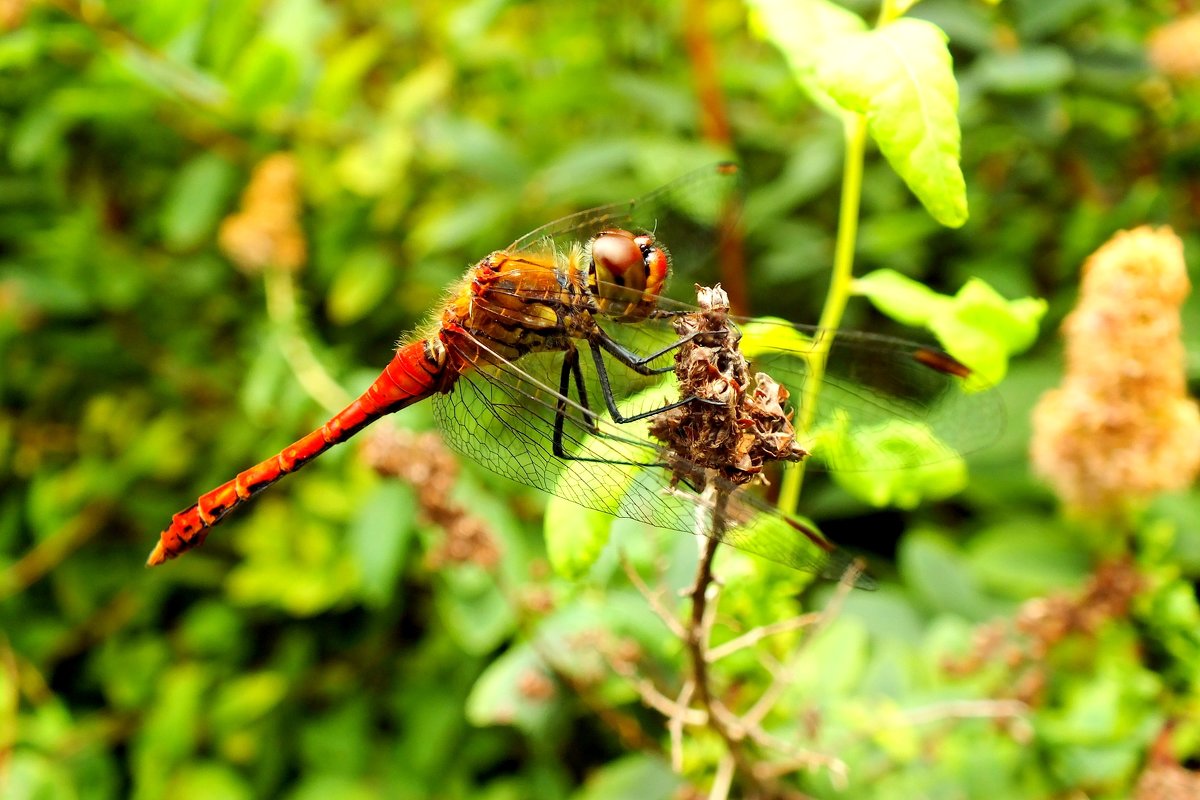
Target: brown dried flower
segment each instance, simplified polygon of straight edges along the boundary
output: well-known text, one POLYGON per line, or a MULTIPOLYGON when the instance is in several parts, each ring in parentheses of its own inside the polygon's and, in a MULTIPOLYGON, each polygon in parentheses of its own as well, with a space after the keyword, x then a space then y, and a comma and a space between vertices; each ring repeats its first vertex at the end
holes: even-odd
POLYGON ((700 399, 655 417, 649 431, 666 444, 677 475, 693 477, 697 467, 712 470, 733 485, 745 484, 759 476, 768 461, 799 460, 807 454, 796 442, 790 411, 784 410, 789 392, 764 373, 755 374, 752 386, 748 363, 738 348, 739 336, 728 320, 729 300, 719 286, 712 288, 697 287, 700 311, 676 318, 675 327, 681 337, 694 337, 679 349, 675 371, 682 396, 700 399))
POLYGON ((1128 559, 1102 563, 1080 591, 1029 600, 1020 607, 1014 620, 1001 620, 984 625, 976 630, 971 651, 962 658, 950 659, 943 664, 944 670, 955 675, 969 675, 1001 660, 1008 668, 1010 679, 1004 690, 1007 695, 1034 707, 1042 702, 1050 667, 1047 661, 1054 647, 1070 637, 1093 638, 1110 620, 1126 618, 1135 597, 1144 586, 1143 578, 1128 559))
POLYGON ((1186 393, 1185 359, 1179 309, 1190 289, 1181 242, 1169 228, 1122 231, 1091 256, 1085 265, 1079 302, 1064 323, 1067 369, 1063 385, 1042 396, 1033 414, 1034 434, 1031 454, 1036 471, 1052 484, 1061 499, 1076 512, 1098 514, 1121 508, 1126 503, 1190 485, 1200 468, 1200 408, 1186 393))
POLYGON ((28 0, 0 0, 0 31, 10 32, 15 30, 23 24, 29 6, 28 0))
POLYGON ((1200 78, 1200 14, 1191 14, 1177 19, 1156 29, 1150 36, 1147 43, 1149 61, 1163 74, 1175 80, 1186 80, 1200 78))
POLYGON ((287 153, 277 153, 267 157, 256 166, 241 199, 241 210, 225 219, 220 227, 219 242, 221 249, 243 272, 254 273, 269 268, 296 271, 302 267, 307 257, 306 239, 299 223, 300 210, 299 171, 294 157, 287 153))
POLYGON ((422 517, 443 530, 446 538, 429 555, 430 567, 435 569, 447 563, 473 563, 486 569, 494 568, 499 562, 500 551, 486 524, 470 514, 450 497, 457 476, 458 464, 435 433, 420 434, 383 426, 370 437, 363 449, 363 457, 367 464, 381 474, 397 477, 411 484, 417 489, 418 503, 422 517))

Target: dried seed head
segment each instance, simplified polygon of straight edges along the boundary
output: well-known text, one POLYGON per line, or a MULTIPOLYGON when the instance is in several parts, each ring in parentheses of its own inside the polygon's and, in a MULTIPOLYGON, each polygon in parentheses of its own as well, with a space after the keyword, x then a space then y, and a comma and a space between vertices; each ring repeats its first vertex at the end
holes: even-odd
POLYGON ((726 293, 718 287, 696 287, 700 310, 674 320, 680 337, 695 336, 677 352, 675 373, 679 383, 681 396, 697 400, 655 417, 649 432, 666 444, 677 475, 695 478, 698 468, 713 471, 732 484, 745 484, 758 477, 768 461, 798 460, 807 454, 796 442, 790 411, 784 409, 789 392, 762 372, 750 378, 749 364, 740 351, 738 331, 728 320, 729 303, 726 293))
POLYGON ((23 24, 29 8, 29 0, 0 0, 0 32, 9 32, 14 31, 23 24))
POLYGON ((1192 14, 1177 19, 1156 29, 1150 36, 1147 43, 1149 61, 1163 74, 1175 80, 1192 80, 1200 78, 1200 14, 1192 14))
POLYGON ((306 240, 299 223, 300 212, 299 171, 293 155, 277 153, 267 157, 256 166, 241 199, 241 210, 223 220, 219 233, 219 244, 223 252, 244 272, 253 273, 270 268, 295 271, 303 267, 307 254, 306 240))
POLYGON ((1144 227, 1119 233, 1086 261, 1079 302, 1064 323, 1067 369, 1062 386, 1043 395, 1034 412, 1033 462, 1036 471, 1052 485, 1062 500, 1077 513, 1099 515, 1163 491, 1187 487, 1200 469, 1200 408, 1186 393, 1185 359, 1179 309, 1190 289, 1180 240, 1167 228, 1144 227))
POLYGON ((500 559, 499 547, 489 527, 452 499, 451 494, 458 472, 458 464, 435 433, 420 434, 384 426, 377 429, 368 439, 362 451, 364 462, 381 474, 396 477, 416 487, 420 516, 443 530, 445 537, 429 554, 430 567, 436 569, 445 564, 472 563, 485 569, 495 569, 500 559))

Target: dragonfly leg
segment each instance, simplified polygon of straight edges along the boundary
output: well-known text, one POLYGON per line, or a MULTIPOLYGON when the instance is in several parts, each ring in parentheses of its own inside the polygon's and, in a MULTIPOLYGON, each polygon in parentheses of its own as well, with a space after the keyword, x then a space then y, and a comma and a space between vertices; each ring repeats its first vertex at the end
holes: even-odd
POLYGON ((557 403, 553 429, 552 446, 555 457, 565 460, 654 468, 665 467, 665 463, 655 462, 617 461, 609 459, 580 457, 575 456, 568 452, 564 444, 570 388, 573 381, 586 421, 585 429, 592 435, 601 435, 598 415, 590 409, 581 370, 578 350, 572 347, 564 355, 559 384, 559 398, 557 403))
POLYGON ((586 420, 586 430, 593 435, 599 432, 598 415, 590 409, 587 393, 581 370, 578 350, 573 345, 564 355, 560 377, 555 424, 555 438, 556 452, 559 448, 565 423, 571 381, 575 383, 576 392, 586 420))
POLYGON ((695 401, 718 405, 723 404, 719 401, 693 396, 689 396, 669 404, 633 415, 625 416, 618 409, 611 386, 607 369, 603 361, 602 345, 596 340, 590 340, 589 344, 596 369, 601 391, 610 415, 614 422, 621 423, 633 422, 663 413, 695 401))
MULTIPOLYGON (((615 340, 605 331, 598 329, 595 334, 594 341, 604 350, 608 352, 620 363, 638 373, 644 375, 655 375, 666 374, 674 370, 674 364, 656 368, 647 366, 652 362, 691 341, 700 333, 693 333, 683 337, 648 355, 640 356, 615 340)), ((705 335, 714 335, 711 331, 705 335)))

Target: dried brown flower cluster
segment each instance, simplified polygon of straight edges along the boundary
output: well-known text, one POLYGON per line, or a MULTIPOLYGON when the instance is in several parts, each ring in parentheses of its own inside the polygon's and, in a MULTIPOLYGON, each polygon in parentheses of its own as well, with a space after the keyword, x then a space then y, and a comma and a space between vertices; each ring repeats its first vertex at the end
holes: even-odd
POLYGON ((701 311, 677 317, 674 327, 681 337, 693 336, 677 353, 676 373, 681 395, 708 402, 693 402, 655 417, 649 432, 667 445, 670 459, 677 465, 676 474, 689 474, 698 467, 712 470, 735 486, 754 480, 769 461, 802 459, 807 453, 797 444, 790 413, 785 407, 789 392, 762 372, 754 376, 752 390, 748 363, 738 348, 739 335, 728 319, 729 300, 719 285, 713 288, 696 287, 701 311))
POLYGON ((8 32, 16 30, 24 21, 29 5, 28 0, 0 0, 0 32, 8 32))
POLYGON ((1156 29, 1150 36, 1147 43, 1148 56, 1152 64, 1165 75, 1176 80, 1200 79, 1200 14, 1191 14, 1177 19, 1156 29))
POLYGON ((1134 800, 1193 800, 1200 796, 1200 774, 1177 764, 1172 765, 1151 765, 1143 772, 1135 790, 1134 800))
POLYGON ((1180 240, 1167 228, 1143 228, 1121 232, 1091 256, 1085 265, 1080 300, 1064 324, 1067 367, 1064 384, 1042 396, 1033 414, 1034 431, 1032 457, 1036 471, 1053 485, 1061 499, 1078 513, 1099 514, 1163 491, 1188 487, 1200 468, 1200 408, 1186 393, 1185 353, 1181 338, 1180 307, 1190 289, 1180 240))
POLYGON ((457 478, 458 464, 435 433, 416 433, 383 426, 371 435, 362 451, 365 462, 380 474, 399 478, 416 487, 421 517, 444 531, 445 537, 440 546, 429 553, 430 568, 436 569, 448 563, 473 563, 486 569, 494 568, 499 562, 499 549, 487 526, 451 499, 451 491, 457 478))
POLYGON ((1048 665, 1046 660, 1051 648, 1070 636, 1093 637, 1107 621, 1127 617, 1133 599, 1142 587, 1143 580, 1129 561, 1113 561, 1100 566, 1079 594, 1060 594, 1028 601, 1021 606, 1011 631, 1006 620, 983 626, 977 631, 972 652, 963 658, 945 663, 944 668, 952 674, 963 675, 976 672, 986 665, 1001 661, 1008 666, 1013 679, 1009 685, 1011 696, 1029 705, 1038 705, 1046 684, 1048 665))
POLYGON ((268 268, 296 271, 304 265, 307 255, 307 245, 299 220, 301 210, 298 167, 293 156, 287 153, 277 153, 267 157, 256 166, 241 199, 241 210, 225 219, 220 227, 219 242, 221 249, 243 272, 254 273, 268 268))

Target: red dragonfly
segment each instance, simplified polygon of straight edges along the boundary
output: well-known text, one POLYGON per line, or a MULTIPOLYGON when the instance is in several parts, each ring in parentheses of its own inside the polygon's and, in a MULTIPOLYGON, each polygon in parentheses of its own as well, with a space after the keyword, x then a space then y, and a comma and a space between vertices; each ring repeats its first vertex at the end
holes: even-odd
MULTIPOLYGON (((173 517, 147 561, 154 566, 202 544, 211 527, 259 492, 384 416, 431 397, 441 434, 461 455, 500 474, 582 505, 657 526, 693 532, 698 495, 674 485, 660 443, 646 434, 646 420, 691 401, 674 394, 673 355, 682 343, 669 322, 695 309, 663 295, 672 261, 696 276, 699 261, 715 249, 703 243, 738 183, 737 168, 723 163, 688 175, 641 199, 580 212, 541 227, 476 263, 453 289, 434 326, 404 342, 378 377, 361 396, 315 431, 207 493, 173 517), (668 252, 666 231, 680 234, 672 257, 668 252)), ((934 347, 844 330, 835 334, 776 321, 740 320, 739 328, 756 332, 753 364, 802 398, 813 343, 832 336, 817 409, 809 413, 814 446, 802 441, 825 469, 874 469, 844 447, 821 448, 818 432, 836 430, 844 442, 899 424, 904 436, 889 438, 887 447, 906 464, 926 463, 980 448, 997 435, 1003 416, 993 391, 967 391, 970 369, 934 347)), ((785 517, 740 489, 719 540, 783 564, 836 577, 847 561, 840 551, 801 521, 785 517)))

